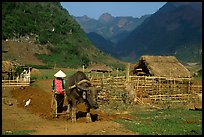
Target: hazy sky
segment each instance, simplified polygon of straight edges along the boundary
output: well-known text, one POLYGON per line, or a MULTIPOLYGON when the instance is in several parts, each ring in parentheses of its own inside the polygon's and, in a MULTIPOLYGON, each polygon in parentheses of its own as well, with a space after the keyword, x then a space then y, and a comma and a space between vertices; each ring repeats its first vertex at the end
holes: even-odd
POLYGON ((154 13, 162 7, 166 2, 61 2, 61 4, 63 7, 63 8, 67 9, 70 15, 77 16, 81 16, 86 15, 91 18, 98 19, 102 14, 107 12, 111 14, 111 15, 115 17, 122 16, 127 16, 140 17, 146 14, 152 14, 154 13))

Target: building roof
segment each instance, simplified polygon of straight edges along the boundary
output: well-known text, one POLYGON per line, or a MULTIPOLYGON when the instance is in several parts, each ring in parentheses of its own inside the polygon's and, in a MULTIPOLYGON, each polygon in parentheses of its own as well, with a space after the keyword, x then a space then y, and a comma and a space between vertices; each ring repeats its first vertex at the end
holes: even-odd
POLYGON ((133 73, 134 75, 134 70, 139 69, 137 68, 142 68, 143 71, 148 74, 152 76, 170 77, 178 78, 180 77, 184 78, 185 77, 190 77, 191 75, 189 70, 179 62, 175 56, 141 56, 141 57, 138 64, 136 64, 134 68, 133 73))
POLYGON ((102 72, 112 72, 112 68, 108 67, 110 66, 104 65, 94 65, 92 66, 91 66, 88 68, 90 72, 91 71, 102 72))
POLYGON ((11 72, 13 68, 13 66, 12 62, 8 61, 2 61, 2 72, 11 72))

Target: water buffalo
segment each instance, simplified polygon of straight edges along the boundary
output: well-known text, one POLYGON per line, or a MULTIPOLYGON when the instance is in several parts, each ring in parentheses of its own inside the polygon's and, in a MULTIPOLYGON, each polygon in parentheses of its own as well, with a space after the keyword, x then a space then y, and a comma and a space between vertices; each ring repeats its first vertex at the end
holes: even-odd
POLYGON ((92 122, 90 111, 91 108, 97 109, 98 108, 97 99, 97 88, 91 87, 91 83, 89 79, 83 72, 79 71, 77 71, 77 72, 67 78, 65 87, 67 99, 68 105, 67 111, 68 115, 69 118, 70 116, 70 111, 71 113, 71 118, 72 122, 76 122, 76 114, 77 110, 76 106, 77 104, 85 102, 86 108, 86 112, 87 112, 86 116, 87 122, 92 122))

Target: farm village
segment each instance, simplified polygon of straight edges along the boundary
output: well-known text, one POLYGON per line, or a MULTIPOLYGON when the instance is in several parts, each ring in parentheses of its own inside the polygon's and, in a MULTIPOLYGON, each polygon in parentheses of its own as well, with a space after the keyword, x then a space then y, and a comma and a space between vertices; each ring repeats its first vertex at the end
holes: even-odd
MULTIPOLYGON (((122 72, 118 70, 113 70, 109 67, 105 65, 94 65, 88 68, 74 69, 59 68, 49 69, 38 69, 27 66, 14 65, 9 61, 2 61, 2 128, 6 134, 22 134, 14 131, 24 130, 31 133, 29 134, 142 134, 138 131, 132 131, 123 128, 118 124, 122 120, 129 122, 139 119, 139 114, 136 118, 131 115, 137 112, 141 114, 143 113, 152 112, 165 113, 159 111, 167 111, 184 110, 185 113, 202 112, 202 83, 194 80, 193 79, 189 70, 182 65, 174 56, 142 56, 137 64, 133 65, 127 64, 126 70, 122 72), (86 119, 86 112, 84 103, 77 104, 76 121, 75 125, 67 114, 67 96, 65 96, 63 110, 62 114, 56 111, 56 103, 52 93, 51 84, 55 73, 61 70, 68 76, 73 74, 79 71, 84 73, 89 79, 92 87, 96 87, 99 91, 97 96, 99 108, 90 110, 92 122, 87 124, 86 119), (91 130, 84 132, 77 130, 77 124, 80 126, 87 126, 87 130, 91 130), (90 124, 98 126, 95 130, 90 124), (41 77, 42 79, 37 79, 37 77, 41 77), (106 126, 111 125, 112 127, 106 126), (31 79, 35 77, 36 79, 31 79), (31 122, 30 124, 26 122, 31 122)), ((198 118, 182 120, 186 124, 196 124, 203 123, 198 118)), ((195 134, 193 129, 190 131, 182 131, 181 134, 195 134)), ((157 131, 148 134, 162 134, 157 131)), ((165 134, 180 134, 178 133, 167 133, 165 134)), ((171 125, 171 121, 165 124, 171 125)), ((144 122, 142 126, 147 126, 144 122)))
POLYGON ((123 2, 84 2, 2 2, 2 135, 202 135, 202 2, 123 2), (99 10, 98 16, 92 18, 91 14, 95 14, 99 10), (114 14, 115 8, 118 15, 114 14), (77 15, 73 11, 82 14, 77 15), (152 12, 147 12, 152 8, 152 12))

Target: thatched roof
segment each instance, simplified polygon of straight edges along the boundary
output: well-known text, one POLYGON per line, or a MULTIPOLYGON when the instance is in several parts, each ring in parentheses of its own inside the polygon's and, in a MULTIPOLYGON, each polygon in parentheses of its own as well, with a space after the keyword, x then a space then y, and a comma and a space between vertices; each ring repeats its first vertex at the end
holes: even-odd
POLYGON ((39 71, 41 70, 34 68, 32 68, 32 76, 41 76, 42 74, 43 73, 39 71))
POLYGON ((109 66, 103 65, 95 65, 91 66, 88 68, 90 72, 91 71, 102 72, 112 72, 112 70, 109 66))
POLYGON ((2 61, 2 72, 9 72, 13 69, 13 65, 12 62, 8 61, 2 61))
POLYGON ((175 56, 142 56, 139 61, 139 63, 135 65, 133 72, 134 75, 135 70, 141 68, 145 73, 150 75, 153 76, 169 77, 173 77, 176 78, 180 77, 184 78, 185 77, 189 77, 190 75, 190 71, 186 68, 179 62, 175 56))

